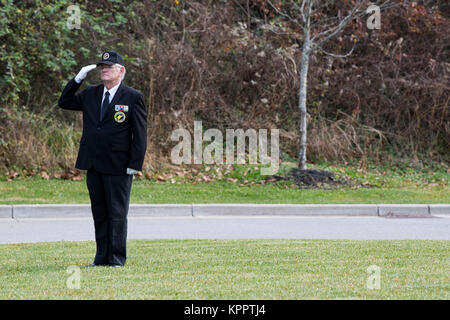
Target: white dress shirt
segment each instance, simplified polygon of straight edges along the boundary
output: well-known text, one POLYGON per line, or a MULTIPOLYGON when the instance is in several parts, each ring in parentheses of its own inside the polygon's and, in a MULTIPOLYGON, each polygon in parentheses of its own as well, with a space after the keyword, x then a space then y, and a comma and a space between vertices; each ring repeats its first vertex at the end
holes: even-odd
POLYGON ((104 101, 106 91, 108 91, 109 91, 110 95, 109 102, 111 102, 113 100, 114 96, 117 91, 119 86, 120 86, 121 82, 118 82, 120 83, 110 89, 108 90, 107 90, 105 86, 104 87, 102 99, 102 103, 103 103, 103 99, 104 101))

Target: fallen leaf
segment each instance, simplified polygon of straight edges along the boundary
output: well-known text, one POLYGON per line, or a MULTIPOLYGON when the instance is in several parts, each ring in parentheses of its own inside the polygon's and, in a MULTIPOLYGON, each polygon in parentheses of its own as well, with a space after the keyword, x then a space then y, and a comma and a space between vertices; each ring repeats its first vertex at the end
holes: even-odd
POLYGON ((153 174, 151 172, 147 172, 145 175, 146 178, 150 180, 153 178, 153 174))
POLYGON ((60 178, 66 180, 70 180, 72 176, 69 172, 65 172, 61 174, 60 173, 60 178))
POLYGON ((44 179, 46 180, 50 180, 50 177, 46 171, 41 171, 39 175, 44 179))
POLYGON ((7 178, 11 180, 15 178, 19 175, 18 172, 15 171, 11 169, 7 174, 7 178))
POLYGON ((158 175, 156 179, 159 181, 165 182, 167 180, 164 176, 160 175, 158 175))
POLYGON ((73 176, 71 180, 74 181, 81 181, 82 180, 82 176, 80 175, 75 175, 77 176, 73 176))

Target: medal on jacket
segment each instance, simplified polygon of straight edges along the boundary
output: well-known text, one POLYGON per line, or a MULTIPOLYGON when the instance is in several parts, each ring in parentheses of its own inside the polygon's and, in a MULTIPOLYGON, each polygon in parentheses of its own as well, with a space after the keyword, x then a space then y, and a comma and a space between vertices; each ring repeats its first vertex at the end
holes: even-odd
POLYGON ((128 112, 128 105, 115 105, 115 111, 119 111, 128 112))
POLYGON ((119 111, 114 114, 114 118, 117 123, 121 123, 125 121, 126 117, 124 113, 125 112, 119 111))

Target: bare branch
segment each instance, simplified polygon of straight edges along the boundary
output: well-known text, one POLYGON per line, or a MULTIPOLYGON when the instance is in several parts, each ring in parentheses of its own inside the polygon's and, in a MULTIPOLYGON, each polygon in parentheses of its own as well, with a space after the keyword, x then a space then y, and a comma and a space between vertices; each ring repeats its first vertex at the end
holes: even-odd
POLYGON ((272 1, 267 1, 269 4, 278 14, 287 18, 292 22, 293 22, 299 26, 302 27, 302 26, 297 20, 282 12, 278 10, 279 9, 275 7, 271 2, 272 1))
POLYGON ((291 3, 295 9, 296 8, 299 11, 302 17, 302 21, 305 21, 306 19, 304 13, 304 7, 305 1, 302 1, 302 4, 300 8, 298 5, 295 1, 291 1, 291 3))
MULTIPOLYGON (((325 38, 319 41, 319 46, 326 42, 338 34, 351 20, 355 18, 359 18, 367 14, 363 7, 364 1, 360 0, 357 5, 353 7, 352 11, 346 16, 336 25, 332 28, 333 22, 320 28, 325 31, 319 33, 312 38, 313 41, 317 39, 322 36, 325 36, 325 38)), ((399 5, 398 3, 392 3, 392 0, 380 1, 375 1, 380 8, 380 10, 386 10, 395 7, 399 5)), ((320 23, 323 23, 323 21, 319 21, 314 24, 317 25, 320 23)), ((332 20, 333 18, 329 19, 332 20)))
POLYGON ((361 2, 359 2, 359 5, 355 6, 349 14, 343 19, 341 21, 338 25, 332 28, 318 34, 311 39, 314 40, 318 37, 321 36, 326 35, 325 38, 319 41, 319 46, 326 42, 335 36, 342 30, 343 30, 348 23, 353 17, 354 19, 354 14, 359 10, 361 6, 361 2))
POLYGON ((351 55, 355 47, 356 43, 354 43, 352 48, 351 49, 348 53, 343 55, 331 53, 324 50, 321 46, 317 45, 314 46, 325 54, 332 57, 339 58, 345 58, 351 55))
POLYGON ((302 17, 303 21, 307 21, 306 20, 304 13, 304 6, 306 1, 302 1, 301 9, 300 13, 301 12, 302 17))

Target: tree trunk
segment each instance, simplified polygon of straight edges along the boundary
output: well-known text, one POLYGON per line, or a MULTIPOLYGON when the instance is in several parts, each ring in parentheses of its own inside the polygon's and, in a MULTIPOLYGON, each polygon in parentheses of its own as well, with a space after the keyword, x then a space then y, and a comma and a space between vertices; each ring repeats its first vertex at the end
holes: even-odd
POLYGON ((307 79, 309 64, 309 57, 311 49, 311 45, 309 37, 309 29, 305 31, 305 39, 303 44, 302 55, 300 78, 299 100, 300 120, 300 141, 298 154, 299 158, 299 163, 298 165, 300 169, 306 169, 306 163, 307 141, 307 111, 306 107, 307 89, 307 79))

